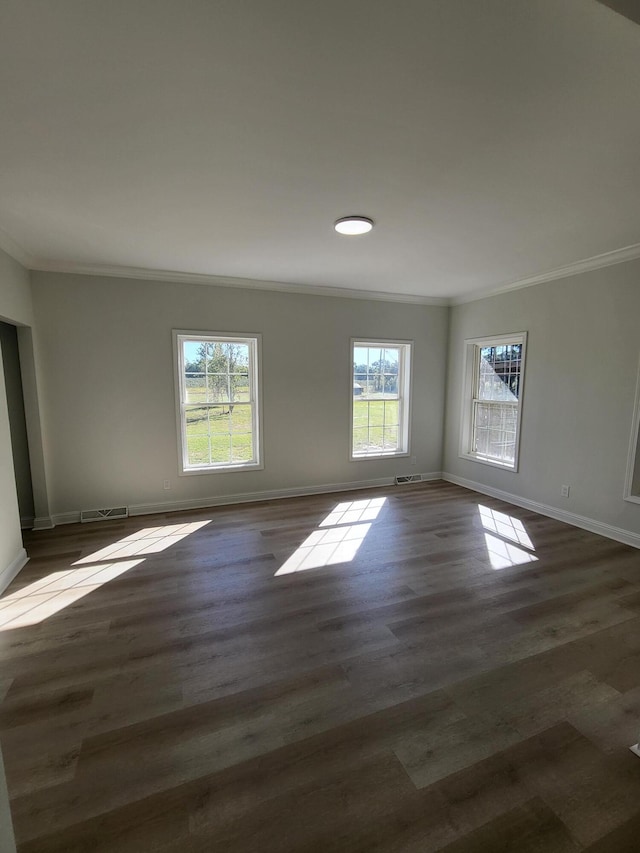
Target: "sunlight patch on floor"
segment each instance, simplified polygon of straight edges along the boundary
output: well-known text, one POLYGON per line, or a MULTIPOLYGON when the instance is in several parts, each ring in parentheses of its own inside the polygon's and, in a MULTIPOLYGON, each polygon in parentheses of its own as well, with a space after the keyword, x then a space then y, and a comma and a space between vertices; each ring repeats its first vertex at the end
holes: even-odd
POLYGON ((323 527, 335 526, 342 524, 354 524, 365 521, 371 521, 375 520, 386 501, 385 497, 367 500, 363 500, 341 503, 336 506, 318 526, 323 527))
POLYGON ((319 529, 311 533, 292 555, 283 564, 273 576, 280 576, 310 569, 314 569, 336 564, 350 562, 354 559, 361 545, 372 526, 372 522, 377 518, 387 499, 382 497, 373 499, 344 502, 337 505, 319 525, 319 529))
POLYGON ((68 569, 54 572, 0 598, 0 631, 32 626, 45 620, 145 561, 145 556, 162 552, 211 522, 207 519, 202 521, 146 528, 137 531, 72 563, 68 569), (136 556, 141 559, 125 559, 136 556))
POLYGON ((536 561, 538 558, 523 549, 504 541, 493 535, 485 533, 485 541, 490 562, 493 569, 501 569, 536 561))
POLYGON ((116 542, 77 561, 72 565, 79 565, 140 555, 147 555, 161 552, 208 524, 209 520, 204 521, 157 527, 145 528, 130 535, 116 542))
POLYGON ((517 543, 531 550, 535 550, 532 542, 525 529, 524 525, 521 520, 513 517, 485 506, 478 505, 483 528, 488 531, 492 531, 501 537, 517 543))
POLYGON ((485 532, 484 537, 490 563, 493 569, 501 569, 521 565, 539 560, 532 552, 536 550, 521 520, 479 504, 478 508, 481 522, 485 532))
POLYGON ((0 631, 35 625, 59 612, 108 582, 121 575, 143 562, 143 559, 138 559, 91 567, 84 570, 73 570, 54 573, 19 590, 0 600, 0 631))
POLYGON ((372 524, 365 524, 353 525, 313 532, 281 567, 276 573, 276 576, 345 562, 349 562, 353 560, 372 524))

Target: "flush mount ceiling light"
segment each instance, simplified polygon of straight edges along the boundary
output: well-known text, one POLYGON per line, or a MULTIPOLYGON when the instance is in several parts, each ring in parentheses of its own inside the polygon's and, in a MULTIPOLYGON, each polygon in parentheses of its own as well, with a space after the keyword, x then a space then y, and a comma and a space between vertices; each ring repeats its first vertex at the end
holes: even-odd
POLYGON ((352 236, 365 234, 372 230, 374 224, 372 219, 362 216, 347 216, 339 219, 334 223, 334 227, 337 232, 344 235, 352 236))

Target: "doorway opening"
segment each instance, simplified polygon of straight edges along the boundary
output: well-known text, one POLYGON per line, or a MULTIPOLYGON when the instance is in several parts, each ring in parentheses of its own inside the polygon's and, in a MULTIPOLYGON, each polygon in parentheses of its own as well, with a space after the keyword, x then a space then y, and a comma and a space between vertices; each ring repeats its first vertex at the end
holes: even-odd
POLYGON ((25 412, 17 329, 15 325, 0 321, 0 345, 6 392, 14 469, 21 527, 29 529, 33 527, 35 512, 31 469, 25 412))

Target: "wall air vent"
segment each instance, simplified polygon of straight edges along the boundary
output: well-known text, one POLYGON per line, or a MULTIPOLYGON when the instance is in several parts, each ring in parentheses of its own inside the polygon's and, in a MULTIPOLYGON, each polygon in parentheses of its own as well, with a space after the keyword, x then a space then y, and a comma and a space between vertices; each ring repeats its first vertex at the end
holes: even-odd
POLYGON ((114 508, 110 508, 90 510, 82 510, 80 516, 80 520, 82 523, 105 520, 112 519, 120 519, 128 517, 128 507, 116 507, 114 508))
POLYGON ((401 475, 395 477, 395 484, 397 485, 409 483, 422 482, 422 474, 412 474, 410 475, 401 475))

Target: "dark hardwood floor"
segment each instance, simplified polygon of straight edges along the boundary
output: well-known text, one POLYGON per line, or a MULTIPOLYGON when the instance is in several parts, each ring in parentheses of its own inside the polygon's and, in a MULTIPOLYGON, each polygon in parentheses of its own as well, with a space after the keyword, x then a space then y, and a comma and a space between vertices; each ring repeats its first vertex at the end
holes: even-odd
POLYGON ((27 537, 31 561, 0 599, 0 733, 20 853, 191 851, 282 853, 289 851, 395 851, 465 853, 510 851, 620 853, 640 850, 640 760, 627 749, 640 735, 640 551, 449 484, 438 482, 58 528, 27 537))

